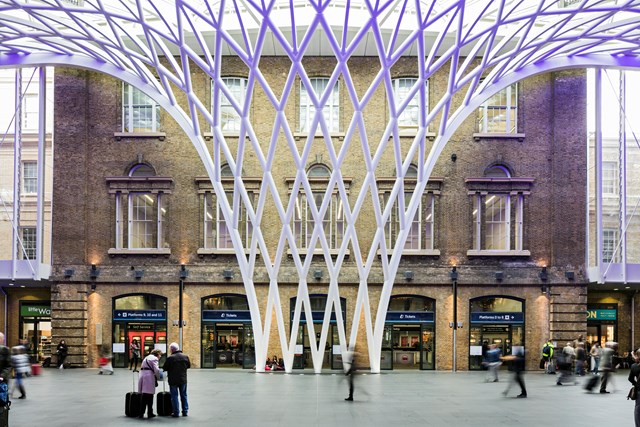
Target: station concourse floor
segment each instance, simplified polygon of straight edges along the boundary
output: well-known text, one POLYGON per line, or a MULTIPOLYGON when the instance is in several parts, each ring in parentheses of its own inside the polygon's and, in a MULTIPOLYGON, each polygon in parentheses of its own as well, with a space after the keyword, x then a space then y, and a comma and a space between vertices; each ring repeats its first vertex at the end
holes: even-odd
POLYGON ((355 378, 355 402, 344 402, 348 393, 348 381, 339 371, 331 371, 317 375, 310 371, 295 371, 291 374, 279 373, 259 373, 237 369, 191 369, 188 376, 189 417, 162 417, 139 419, 124 417, 125 394, 132 389, 132 372, 126 369, 115 369, 115 375, 98 375, 98 369, 70 369, 62 371, 48 367, 39 375, 25 379, 27 398, 19 401, 15 390, 9 417, 9 426, 45 426, 50 427, 156 425, 224 426, 229 427, 252 426, 384 426, 399 427, 415 425, 440 426, 515 426, 570 425, 633 427, 634 402, 626 399, 630 384, 627 380, 628 370, 619 370, 608 387, 612 394, 588 393, 580 386, 586 377, 579 378, 580 385, 556 386, 554 377, 540 372, 527 372, 524 376, 529 398, 518 400, 519 387, 514 384, 507 398, 501 395, 511 378, 511 372, 501 370, 499 383, 485 383, 485 372, 389 371, 378 374, 368 374, 365 370, 355 378))

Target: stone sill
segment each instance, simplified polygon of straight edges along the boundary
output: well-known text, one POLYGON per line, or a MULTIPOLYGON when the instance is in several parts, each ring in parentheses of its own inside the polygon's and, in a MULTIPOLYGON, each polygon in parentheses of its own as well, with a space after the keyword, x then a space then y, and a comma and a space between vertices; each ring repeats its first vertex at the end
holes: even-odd
MULTIPOLYGON (((299 249, 297 253, 301 256, 313 255, 316 256, 322 256, 323 254, 322 250, 313 250, 311 251, 307 249, 299 249)), ((329 251, 329 255, 333 257, 337 256, 339 253, 339 249, 330 249, 329 251)), ((291 250, 287 248, 287 254, 288 256, 292 256, 293 254, 291 250)), ((345 257, 349 257, 350 255, 350 250, 346 250, 345 253, 345 257)))
POLYGON ((155 138, 161 141, 164 141, 166 137, 166 132, 115 132, 114 135, 115 138, 118 142, 124 138, 131 139, 148 139, 155 138))
POLYGON ((113 256, 119 255, 128 256, 141 256, 139 255, 146 256, 171 255, 171 248, 151 249, 122 249, 110 248, 108 251, 108 255, 113 256))
MULTIPOLYGON (((440 256, 440 250, 436 249, 424 249, 420 250, 404 250, 402 253, 402 257, 423 256, 440 256)), ((387 251, 388 256, 392 256, 393 248, 387 251)), ((380 258, 382 255, 381 250, 377 250, 377 254, 380 258)))
POLYGON ((485 256, 506 257, 510 257, 514 256, 521 257, 527 257, 531 255, 529 250, 525 250, 467 250, 467 256, 485 256))
POLYGON ((513 139, 519 142, 523 142, 525 138, 525 133, 514 133, 510 134, 500 133, 473 133, 473 137, 476 142, 482 139, 513 139))
MULTIPOLYGON (((294 140, 298 141, 301 139, 307 139, 309 135, 309 133, 305 132, 297 132, 293 133, 294 140)), ((333 138, 331 139, 336 138, 340 141, 344 140, 345 134, 344 132, 330 132, 330 137, 333 138)), ((323 134, 321 133, 316 133, 313 138, 323 138, 323 134)))
MULTIPOLYGON (((236 255, 235 249, 227 249, 207 248, 199 248, 197 251, 197 255, 203 256, 204 255, 236 255)), ((250 255, 250 250, 245 248, 244 253, 246 255, 250 255)), ((258 250, 257 254, 259 255, 260 253, 258 250)))

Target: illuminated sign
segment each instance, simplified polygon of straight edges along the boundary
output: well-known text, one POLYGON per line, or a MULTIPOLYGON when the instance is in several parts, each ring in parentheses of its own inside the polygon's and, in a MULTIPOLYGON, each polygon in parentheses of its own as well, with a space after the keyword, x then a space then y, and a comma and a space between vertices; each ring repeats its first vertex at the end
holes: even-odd
POLYGON ((617 309, 587 309, 587 320, 617 320, 617 309))

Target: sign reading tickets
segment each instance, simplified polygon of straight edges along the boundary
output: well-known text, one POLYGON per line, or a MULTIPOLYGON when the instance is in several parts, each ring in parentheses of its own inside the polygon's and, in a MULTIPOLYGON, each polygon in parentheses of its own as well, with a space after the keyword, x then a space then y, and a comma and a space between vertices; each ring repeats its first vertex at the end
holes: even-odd
POLYGON ((24 317, 51 317, 51 307, 43 305, 22 305, 20 308, 20 315, 24 317))
POLYGON ((166 310, 114 310, 114 320, 127 321, 161 321, 166 320, 166 310))
POLYGON ((617 309, 587 309, 587 320, 617 320, 617 309))
POLYGON ((524 317, 522 312, 509 312, 511 313, 503 312, 471 312, 471 323, 523 323, 524 317))
POLYGON ((386 318, 386 322, 407 322, 409 323, 434 322, 434 312, 387 312, 386 318))
POLYGON ((203 310, 202 315, 203 320, 210 321, 220 321, 243 322, 247 322, 251 321, 250 311, 246 310, 203 310))

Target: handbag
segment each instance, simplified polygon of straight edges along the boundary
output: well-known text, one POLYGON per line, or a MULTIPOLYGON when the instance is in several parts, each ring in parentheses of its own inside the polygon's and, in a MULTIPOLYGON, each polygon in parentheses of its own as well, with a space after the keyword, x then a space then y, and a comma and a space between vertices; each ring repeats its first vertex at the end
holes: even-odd
POLYGON ((633 386, 630 390, 627 396, 627 400, 636 400, 637 398, 637 391, 636 386, 633 386))

